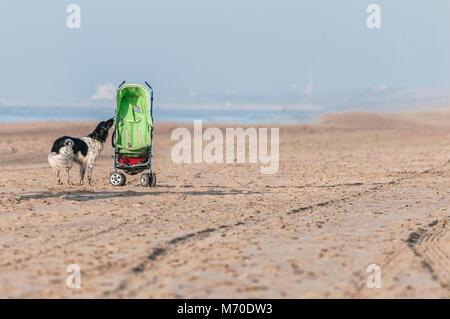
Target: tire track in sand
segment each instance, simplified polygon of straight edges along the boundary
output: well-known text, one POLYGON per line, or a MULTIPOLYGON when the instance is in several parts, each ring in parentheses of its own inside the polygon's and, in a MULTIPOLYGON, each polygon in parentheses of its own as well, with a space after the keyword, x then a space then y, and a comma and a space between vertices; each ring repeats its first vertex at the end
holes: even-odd
MULTIPOLYGON (((110 296, 113 294, 120 294, 120 292, 128 288, 128 283, 131 277, 133 277, 147 270, 151 269, 155 262, 165 255, 171 250, 182 244, 184 244, 193 240, 200 240, 207 237, 210 234, 217 231, 230 229, 237 226, 245 225, 245 222, 239 221, 229 225, 222 225, 215 227, 211 227, 176 237, 152 249, 151 251, 143 261, 129 271, 125 278, 121 280, 119 285, 115 288, 111 290, 107 290, 103 292, 103 296, 110 296)), ((131 293, 139 291, 147 286, 147 285, 152 283, 145 282, 141 285, 132 289, 131 293)))
MULTIPOLYGON (((436 170, 445 168, 450 163, 450 159, 448 161, 441 165, 430 168, 408 176, 402 177, 383 183, 374 183, 370 185, 376 185, 363 191, 354 192, 353 194, 340 198, 317 203, 293 209, 287 212, 288 215, 300 213, 305 211, 309 211, 318 208, 329 206, 333 204, 345 203, 352 201, 365 195, 386 187, 395 186, 406 180, 409 180, 428 173, 432 172, 436 170)), ((368 184, 360 183, 348 184, 350 185, 365 186, 368 184)), ((345 183, 341 185, 346 185, 345 183)))
POLYGON ((440 222, 434 222, 428 225, 430 229, 420 229, 416 232, 411 233, 409 237, 406 241, 409 247, 416 257, 420 258, 423 266, 430 272, 433 279, 438 282, 444 288, 450 288, 450 235, 449 231, 450 217, 440 222))
POLYGON ((447 217, 440 221, 436 220, 425 227, 411 233, 406 240, 398 246, 396 250, 380 264, 382 285, 381 289, 367 289, 366 280, 369 273, 358 273, 354 281, 354 291, 347 294, 354 298, 372 298, 386 295, 383 289, 395 286, 398 276, 407 272, 414 261, 418 258, 423 268, 427 270, 434 281, 438 282, 441 287, 450 291, 450 254, 449 250, 450 246, 450 218, 447 217))

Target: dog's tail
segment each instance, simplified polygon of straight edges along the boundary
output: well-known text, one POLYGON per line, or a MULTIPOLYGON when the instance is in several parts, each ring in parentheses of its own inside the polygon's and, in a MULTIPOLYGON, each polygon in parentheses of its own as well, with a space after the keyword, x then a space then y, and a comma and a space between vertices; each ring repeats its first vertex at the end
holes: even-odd
POLYGON ((56 158, 59 154, 55 152, 50 152, 52 153, 49 153, 48 157, 48 161, 50 165, 53 169, 57 169, 56 158))

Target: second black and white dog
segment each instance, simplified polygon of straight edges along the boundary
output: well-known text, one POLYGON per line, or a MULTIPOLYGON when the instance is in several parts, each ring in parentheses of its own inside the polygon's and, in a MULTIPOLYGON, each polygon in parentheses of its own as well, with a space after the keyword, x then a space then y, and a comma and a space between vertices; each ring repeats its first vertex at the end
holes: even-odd
POLYGON ((95 164, 103 149, 103 145, 108 137, 108 132, 114 123, 114 118, 107 121, 100 122, 92 133, 85 137, 76 138, 68 136, 61 137, 54 141, 50 154, 48 156, 48 160, 56 175, 58 184, 62 184, 60 174, 61 170, 65 171, 67 175, 68 183, 71 184, 70 175, 70 171, 74 161, 80 165, 80 185, 83 185, 84 176, 87 170, 87 177, 89 184, 92 184, 92 174, 95 164))

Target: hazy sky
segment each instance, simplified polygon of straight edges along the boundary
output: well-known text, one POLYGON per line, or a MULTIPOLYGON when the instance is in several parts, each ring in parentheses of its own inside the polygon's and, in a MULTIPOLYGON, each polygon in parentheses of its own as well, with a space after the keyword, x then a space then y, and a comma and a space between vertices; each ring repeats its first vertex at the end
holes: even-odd
POLYGON ((450 1, 446 0, 297 0, 165 0, 156 1, 70 0, 10 1, 0 0, 0 102, 46 103, 50 101, 75 101, 80 103, 90 101, 100 85, 111 83, 118 84, 124 79, 130 82, 150 81, 161 96, 232 94, 321 94, 371 88, 450 88, 450 1), (368 29, 366 8, 372 2, 381 6, 381 29, 368 29), (67 29, 67 6, 72 3, 81 5, 81 29, 67 29))

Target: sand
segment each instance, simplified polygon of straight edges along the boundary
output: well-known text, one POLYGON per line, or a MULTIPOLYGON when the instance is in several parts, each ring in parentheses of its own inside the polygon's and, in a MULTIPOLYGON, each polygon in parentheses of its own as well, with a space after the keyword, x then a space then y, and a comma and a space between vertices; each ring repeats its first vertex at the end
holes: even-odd
MULTIPOLYGON (((191 128, 193 124, 156 123, 153 164, 159 182, 156 188, 142 188, 137 176, 129 176, 126 187, 114 187, 109 184, 113 150, 108 142, 94 171, 94 186, 57 185, 46 159, 53 140, 61 135, 84 136, 96 126, 93 122, 0 124, 0 298, 249 298, 450 298, 450 243, 449 226, 450 204, 450 111, 395 114, 348 113, 327 115, 314 125, 268 125, 280 128, 280 168, 276 175, 262 175, 259 164, 174 164, 169 153, 176 142, 169 139, 173 128, 184 126, 191 128), (81 266, 81 289, 66 287, 67 267, 70 263, 81 266), (373 263, 381 268, 381 288, 369 288, 366 283, 370 273, 365 270, 373 263)), ((78 171, 74 167, 71 177, 78 178, 78 171)))

